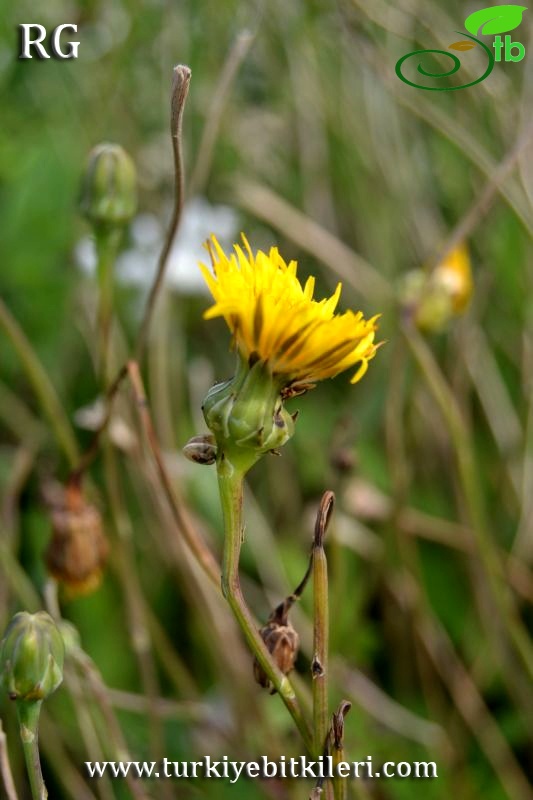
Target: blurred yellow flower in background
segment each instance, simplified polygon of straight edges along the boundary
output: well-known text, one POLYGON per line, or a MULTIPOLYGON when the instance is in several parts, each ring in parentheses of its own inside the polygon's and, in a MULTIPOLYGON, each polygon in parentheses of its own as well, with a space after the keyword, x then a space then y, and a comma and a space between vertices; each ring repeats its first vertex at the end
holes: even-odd
POLYGON ((428 332, 436 332, 443 331, 454 317, 464 312, 470 302, 473 290, 473 281, 469 251, 465 242, 452 249, 448 254, 430 273, 422 269, 411 270, 403 279, 401 289, 401 300, 404 308, 420 330, 428 332))
POLYGON ((363 376, 378 347, 374 342, 378 314, 367 321, 361 312, 347 311, 341 314, 334 314, 342 291, 340 282, 331 298, 318 301, 313 299, 315 279, 310 276, 303 287, 298 278, 296 261, 285 262, 275 246, 267 253, 259 251, 254 255, 246 238, 242 235, 244 249, 237 244, 229 257, 225 254, 214 235, 208 245, 213 265, 213 273, 204 263, 199 266, 216 303, 203 314, 206 319, 223 316, 234 337, 236 346, 243 357, 250 362, 262 361, 267 364, 273 376, 279 378, 285 387, 295 384, 311 384, 359 365, 350 382, 355 383, 363 376))
POLYGON ((448 293, 454 312, 461 313, 468 305, 472 296, 473 285, 470 256, 467 245, 463 243, 453 249, 443 261, 439 263, 434 272, 432 278, 436 286, 441 288, 448 293))

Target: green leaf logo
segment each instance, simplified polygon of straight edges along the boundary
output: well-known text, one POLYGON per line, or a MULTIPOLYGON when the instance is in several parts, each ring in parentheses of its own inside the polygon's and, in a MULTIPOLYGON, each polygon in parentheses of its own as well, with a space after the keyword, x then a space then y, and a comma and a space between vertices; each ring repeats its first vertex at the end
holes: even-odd
POLYGON ((467 17, 465 21, 465 28, 474 35, 493 35, 508 32, 513 30, 521 24, 523 12, 528 8, 517 5, 497 5, 487 8, 478 10, 467 17))

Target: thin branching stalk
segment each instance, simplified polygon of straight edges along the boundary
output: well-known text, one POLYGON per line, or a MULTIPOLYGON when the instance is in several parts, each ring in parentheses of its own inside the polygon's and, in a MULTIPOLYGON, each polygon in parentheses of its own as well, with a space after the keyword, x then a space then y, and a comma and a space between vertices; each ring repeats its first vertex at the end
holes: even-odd
POLYGON ((290 680, 277 667, 259 633, 254 619, 245 601, 240 585, 239 564, 243 533, 242 514, 243 490, 243 473, 235 467, 224 455, 217 463, 218 480, 225 530, 222 576, 222 590, 253 654, 275 689, 279 694, 292 717, 309 751, 313 753, 313 742, 307 723, 303 716, 290 680))
POLYGON ((154 460, 160 482, 169 505, 175 522, 188 546, 203 570, 216 587, 220 588, 220 570, 215 558, 211 552, 197 533, 173 488, 165 466, 154 427, 152 421, 141 375, 138 364, 134 361, 129 361, 127 365, 127 372, 132 386, 139 419, 154 460))
POLYGON ((174 69, 174 75, 171 99, 171 120, 170 125, 174 162, 174 205, 171 219, 158 263, 156 275, 150 291, 137 339, 135 351, 137 360, 141 362, 146 346, 151 324, 159 293, 162 287, 169 255, 179 226, 184 203, 185 188, 184 167, 182 149, 182 122, 185 103, 188 93, 191 76, 191 70, 186 65, 177 65, 174 69))

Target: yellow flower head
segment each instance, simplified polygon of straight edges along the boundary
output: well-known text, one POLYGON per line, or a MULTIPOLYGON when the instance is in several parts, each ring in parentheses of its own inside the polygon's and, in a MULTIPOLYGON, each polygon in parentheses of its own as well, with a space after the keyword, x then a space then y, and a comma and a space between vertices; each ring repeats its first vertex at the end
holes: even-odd
POLYGON ((313 299, 315 279, 311 276, 303 287, 297 277, 297 265, 295 261, 285 262, 275 246, 267 253, 259 251, 254 255, 243 233, 244 250, 237 244, 229 257, 225 254, 214 235, 208 246, 213 264, 214 275, 204 264, 199 265, 215 302, 204 314, 206 320, 223 315, 232 333, 237 347, 244 358, 252 362, 260 360, 268 364, 272 374, 280 379, 284 386, 312 384, 358 365, 351 382, 355 383, 363 376, 377 349, 374 343, 377 316, 365 321, 362 312, 347 311, 341 314, 335 314, 341 291, 340 282, 331 298, 318 301, 313 299))

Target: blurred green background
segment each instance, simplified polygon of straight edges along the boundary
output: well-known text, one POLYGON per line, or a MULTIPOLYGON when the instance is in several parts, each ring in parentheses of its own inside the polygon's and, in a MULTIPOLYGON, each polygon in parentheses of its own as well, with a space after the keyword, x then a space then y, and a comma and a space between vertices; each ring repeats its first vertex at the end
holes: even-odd
MULTIPOLYGON (((222 536, 215 472, 186 462, 180 450, 190 436, 205 430, 199 404, 212 382, 230 376, 234 362, 224 324, 201 319, 209 300, 196 275, 202 242, 213 231, 229 247, 244 230, 254 249, 277 244, 285 258, 298 258, 300 277, 316 274, 319 297, 343 280, 341 307, 382 314, 379 338, 386 340, 359 386, 343 375, 289 405, 301 411, 295 435, 279 459, 265 458, 250 474, 242 568, 245 594, 261 622, 305 572, 317 502, 327 487, 337 492, 336 514, 328 536, 331 617, 331 711, 345 697, 354 704, 345 724, 348 760, 436 761, 439 779, 369 781, 355 796, 375 798, 511 798, 530 798, 532 690, 526 649, 515 646, 531 619, 533 538, 532 249, 533 150, 529 142, 533 80, 529 61, 497 65, 488 80, 462 92, 426 92, 403 85, 393 72, 397 60, 410 50, 448 47, 475 4, 376 0, 233 2, 31 2, 0 5, 0 294, 56 388, 82 452, 91 442, 100 394, 95 335, 97 293, 89 228, 76 209, 88 151, 101 140, 121 143, 138 169, 139 214, 126 233, 116 279, 113 362, 118 369, 132 349, 172 201, 173 171, 169 131, 169 98, 174 64, 189 64, 193 74, 182 128, 188 202, 142 369, 155 426, 176 492, 217 557, 222 536), (407 272, 435 266, 454 232, 470 247, 475 289, 467 312, 429 334, 416 332, 397 301, 407 272), (17 60, 18 24, 77 22, 78 60, 17 60)), ((62 616, 75 624, 109 691, 100 709, 78 669, 44 708, 43 767, 52 798, 132 797, 126 782, 87 781, 83 761, 118 757, 105 709, 115 715, 133 759, 193 760, 207 754, 241 760, 303 753, 281 701, 255 686, 250 657, 221 598, 208 584, 175 530, 126 386, 121 392, 110 427, 119 497, 110 497, 109 477, 99 456, 91 467, 86 492, 102 512, 112 553, 101 588, 89 596, 70 599, 60 593, 62 616)), ((0 340, 1 629, 17 609, 41 606, 51 519, 43 498, 52 481, 66 481, 69 467, 35 396, 29 376, 2 325, 0 340)), ((305 781, 223 781, 149 781, 139 790, 152 797, 307 797, 312 786, 305 781)), ((308 589, 292 618, 303 639, 295 681, 305 699, 310 683, 312 593, 308 589)), ((0 706, 19 797, 29 797, 13 710, 3 697, 0 706)), ((482 52, 460 54, 469 81, 486 69, 482 52)), ((512 36, 529 45, 528 15, 512 36)))

